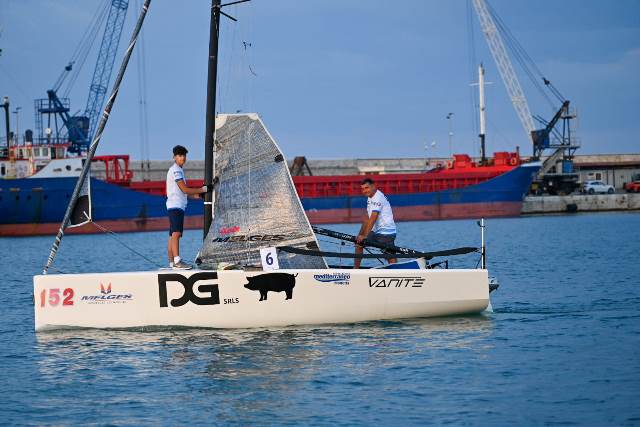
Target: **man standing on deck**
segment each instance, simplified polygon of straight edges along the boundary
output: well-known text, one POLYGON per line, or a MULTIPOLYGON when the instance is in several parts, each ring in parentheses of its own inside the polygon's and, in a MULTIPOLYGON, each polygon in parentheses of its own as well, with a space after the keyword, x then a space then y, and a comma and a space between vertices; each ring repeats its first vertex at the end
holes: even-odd
MULTIPOLYGON (((396 227, 394 222, 392 210, 389 202, 385 195, 377 189, 372 179, 366 177, 361 184, 361 188, 363 195, 367 196, 367 216, 363 218, 363 223, 357 237, 357 242, 355 252, 357 254, 362 254, 364 248, 362 244, 365 239, 370 242, 374 242, 390 246, 394 245, 396 234, 396 227)), ((360 268, 361 263, 361 259, 355 259, 354 264, 354 268, 360 268)), ((397 259, 388 259, 389 263, 395 263, 397 259)))
POLYGON ((169 266, 174 269, 179 270, 191 269, 192 265, 182 262, 179 253, 179 242, 183 232, 184 214, 187 204, 187 196, 206 193, 209 190, 207 186, 192 188, 187 186, 182 168, 186 162, 187 149, 180 145, 173 147, 173 153, 174 163, 167 172, 166 183, 166 191, 167 199, 166 204, 170 225, 169 231, 168 252, 169 266))

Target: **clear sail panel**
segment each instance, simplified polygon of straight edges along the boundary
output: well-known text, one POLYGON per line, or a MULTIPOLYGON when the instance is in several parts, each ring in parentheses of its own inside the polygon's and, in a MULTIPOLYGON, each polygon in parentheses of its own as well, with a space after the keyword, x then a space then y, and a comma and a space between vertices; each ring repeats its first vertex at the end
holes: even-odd
MULTIPOLYGON (((219 263, 233 263, 245 267, 260 266, 260 248, 290 246, 307 249, 318 249, 318 244, 295 190, 284 156, 257 114, 239 114, 235 115, 219 115, 216 121, 216 134, 214 164, 214 176, 218 181, 215 188, 214 215, 212 224, 199 255, 203 268, 217 268, 219 263)), ((310 269, 327 268, 324 259, 320 257, 289 254, 278 251, 279 268, 293 268, 310 269)))

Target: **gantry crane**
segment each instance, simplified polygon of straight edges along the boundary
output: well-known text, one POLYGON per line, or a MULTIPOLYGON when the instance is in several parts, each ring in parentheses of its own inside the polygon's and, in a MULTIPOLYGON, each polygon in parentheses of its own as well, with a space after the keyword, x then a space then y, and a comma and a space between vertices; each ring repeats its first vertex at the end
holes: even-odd
POLYGON ((79 54, 78 58, 69 62, 57 80, 52 89, 47 91, 47 98, 37 99, 35 103, 37 143, 69 144, 68 152, 80 154, 86 151, 93 136, 105 98, 128 7, 129 0, 107 0, 109 5, 99 9, 94 18, 94 23, 87 31, 74 55, 79 54), (70 98, 58 96, 58 91, 73 69, 74 63, 79 61, 81 66, 93 43, 92 38, 99 28, 106 14, 106 21, 90 86, 86 106, 82 114, 70 115, 70 98))
MULTIPOLYGON (((564 98, 551 82, 539 73, 545 86, 562 103, 552 119, 548 122, 538 116, 534 118, 545 127, 537 129, 527 101, 506 49, 501 33, 506 32, 503 24, 494 20, 494 13, 490 11, 485 0, 472 0, 481 28, 518 117, 533 147, 533 158, 537 160, 547 148, 555 150, 543 163, 533 188, 536 192, 545 191, 552 194, 563 193, 570 193, 577 188, 578 175, 573 171, 573 157, 575 150, 579 147, 572 139, 570 121, 576 117, 569 109, 570 102, 564 98), (558 131, 555 127, 561 119, 563 123, 562 130, 558 131)), ((520 45, 516 45, 516 51, 530 60, 520 45)))

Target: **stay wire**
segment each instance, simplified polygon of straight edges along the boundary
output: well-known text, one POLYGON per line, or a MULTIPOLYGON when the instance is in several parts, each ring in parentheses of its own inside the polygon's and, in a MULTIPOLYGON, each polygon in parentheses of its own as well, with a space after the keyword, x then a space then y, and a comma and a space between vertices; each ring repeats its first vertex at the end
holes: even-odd
MULTIPOLYGON (((488 2, 487 7, 497 26, 499 31, 504 37, 506 43, 514 57, 522 69, 528 76, 532 83, 553 109, 555 105, 542 85, 539 81, 545 79, 543 74, 536 64, 506 24, 488 2)), ((552 92, 562 103, 562 99, 553 91, 552 92)))
MULTIPOLYGON (((139 36, 139 44, 136 45, 137 50, 136 54, 137 62, 138 91, 139 103, 139 132, 141 153, 141 157, 140 161, 145 181, 149 179, 149 161, 150 152, 148 133, 147 91, 147 82, 146 59, 144 33, 144 29, 142 29, 139 36)), ((140 0, 136 0, 136 9, 141 9, 140 0)))
MULTIPOLYGON (((356 246, 352 242, 340 242, 340 243, 324 239, 317 238, 317 235, 316 238, 319 242, 321 242, 340 246, 340 251, 343 246, 345 246, 349 243, 354 247, 356 246)), ((367 247, 364 247, 364 250, 368 252, 370 254, 376 254, 367 247)), ((384 264, 384 262, 379 258, 376 259, 382 264, 384 264)))
POLYGON ((132 248, 122 241, 116 233, 97 223, 93 221, 90 221, 95 227, 114 238, 117 242, 130 251, 158 268, 162 267, 161 265, 154 261, 132 248))
POLYGON ((63 96, 67 97, 75 84, 94 45, 99 33, 99 31, 107 15, 109 2, 107 0, 96 12, 96 14, 85 31, 79 44, 71 58, 71 63, 75 65, 72 72, 70 79, 67 81, 63 96))

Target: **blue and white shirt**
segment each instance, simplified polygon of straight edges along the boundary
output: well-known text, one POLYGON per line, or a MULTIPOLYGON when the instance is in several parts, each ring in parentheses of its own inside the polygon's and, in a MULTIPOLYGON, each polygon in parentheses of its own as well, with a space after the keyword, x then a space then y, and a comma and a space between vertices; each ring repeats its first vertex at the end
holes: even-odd
POLYGON ((376 190, 375 194, 367 199, 367 213, 370 218, 373 212, 378 212, 378 217, 373 227, 372 232, 380 234, 396 234, 396 228, 391 207, 389 202, 385 195, 380 190, 376 190))
POLYGON ((178 181, 185 181, 183 169, 175 163, 174 163, 168 171, 166 179, 166 190, 167 198, 166 205, 167 209, 178 209, 185 210, 187 205, 187 194, 180 189, 178 185, 178 181))

